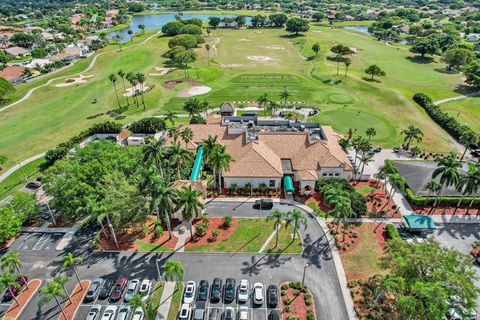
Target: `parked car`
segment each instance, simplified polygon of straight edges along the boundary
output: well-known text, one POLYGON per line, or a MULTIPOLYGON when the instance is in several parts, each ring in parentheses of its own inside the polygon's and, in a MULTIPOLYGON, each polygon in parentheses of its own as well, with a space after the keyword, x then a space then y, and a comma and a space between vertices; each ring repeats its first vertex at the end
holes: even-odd
POLYGON ((116 301, 120 300, 122 296, 124 290, 128 282, 128 280, 126 277, 122 276, 120 276, 117 280, 113 288, 110 297, 111 295, 111 300, 116 301))
POLYGON ((243 306, 239 308, 238 315, 239 320, 248 320, 248 307, 244 306, 243 306))
POLYGON ((12 299, 13 299, 14 296, 18 296, 18 295, 22 290, 25 285, 28 281, 28 277, 26 276, 20 276, 16 278, 16 282, 18 286, 13 286, 13 285, 8 288, 11 290, 7 290, 4 295, 3 298, 3 300, 8 301, 12 299))
POLYGON ((131 313, 131 307, 129 306, 123 306, 119 308, 118 315, 116 319, 117 320, 125 320, 129 319, 129 317, 131 313))
POLYGON ((269 313, 268 318, 268 320, 281 320, 281 318, 280 314, 278 310, 273 310, 269 313))
POLYGON ((239 302, 245 302, 248 300, 249 294, 249 284, 248 280, 244 279, 243 278, 240 282, 239 288, 238 291, 237 298, 239 302))
POLYGON ((144 318, 144 312, 142 308, 141 307, 137 307, 133 313, 131 320, 143 320, 144 318))
POLYGON ((138 291, 140 286, 140 280, 138 279, 134 279, 129 281, 126 292, 124 298, 124 299, 126 302, 130 301, 133 297, 138 291))
POLYGON ((190 320, 191 309, 191 305, 186 303, 183 303, 179 315, 179 320, 190 320))
POLYGON ((113 278, 107 278, 103 284, 99 294, 99 299, 105 299, 109 297, 110 293, 115 282, 113 278))
POLYGON ((393 148, 393 152, 395 153, 399 153, 401 149, 402 148, 396 147, 398 148, 393 148))
POLYGON ((101 305, 97 304, 91 307, 88 314, 86 318, 86 320, 95 320, 99 319, 100 315, 101 307, 101 305))
POLYGON ((270 285, 267 289, 267 301, 268 307, 274 308, 277 307, 278 301, 278 288, 274 285, 270 285))
POLYGON ((198 293, 197 300, 200 301, 207 301, 208 297, 208 292, 209 284, 207 280, 201 280, 199 283, 198 289, 198 293))
POLYGON ((221 300, 222 296, 222 280, 219 278, 215 278, 213 281, 211 288, 211 301, 213 302, 217 302, 221 300))
POLYGON ((193 316, 193 320, 204 320, 206 311, 206 305, 204 301, 200 301, 196 303, 196 305, 195 310, 193 316))
POLYGON ((380 146, 376 146, 372 151, 375 153, 380 153, 382 149, 380 146))
POLYGON ((261 305, 263 304, 264 294, 263 296, 264 288, 264 287, 262 283, 258 283, 258 282, 254 284, 253 293, 253 303, 256 305, 261 305))
POLYGON ((184 291, 183 298, 183 303, 191 304, 194 300, 195 299, 196 285, 195 281, 188 281, 184 291))
POLYGON ((145 301, 149 296, 151 292, 152 288, 152 281, 147 279, 144 279, 141 283, 140 287, 138 291, 138 292, 141 296, 143 301, 145 301))
POLYGON ((235 320, 234 309, 231 307, 227 307, 224 312, 223 319, 224 320, 235 320))
POLYGON ((214 309, 211 309, 209 317, 209 320, 218 320, 218 318, 219 310, 216 308, 212 308, 214 309))
POLYGON ((227 304, 228 303, 232 302, 235 298, 235 292, 236 284, 235 279, 231 278, 227 278, 225 283, 224 290, 224 300, 227 304))
POLYGON ((111 305, 107 306, 102 316, 101 320, 114 320, 116 315, 117 307, 117 306, 116 306, 111 305))
POLYGON ((480 149, 474 149, 470 151, 471 155, 475 157, 480 157, 480 149))
POLYGON ((42 184, 41 181, 37 180, 33 180, 33 181, 28 182, 26 186, 26 188, 34 190, 40 188, 42 184))
POLYGON ((98 278, 94 280, 93 281, 89 287, 85 297, 85 301, 93 301, 98 295, 102 287, 104 281, 102 278, 98 278))
POLYGON ((273 207, 273 200, 271 199, 259 199, 261 200, 256 200, 254 203, 254 208, 256 209, 265 210, 272 209, 273 207))

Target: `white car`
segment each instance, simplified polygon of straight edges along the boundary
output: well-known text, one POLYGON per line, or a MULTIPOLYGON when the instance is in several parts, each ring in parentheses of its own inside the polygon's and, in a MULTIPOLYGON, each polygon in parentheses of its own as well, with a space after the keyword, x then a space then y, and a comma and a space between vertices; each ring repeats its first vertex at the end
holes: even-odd
POLYGON ((243 306, 239 308, 239 320, 248 320, 248 307, 244 306, 243 306))
POLYGON ((114 320, 116 315, 117 307, 118 306, 114 306, 110 305, 108 306, 107 306, 102 316, 101 320, 114 320))
POLYGON ((118 312, 118 316, 117 316, 116 320, 127 320, 129 318, 131 311, 131 307, 129 306, 121 306, 118 312))
POLYGON ((237 296, 239 302, 244 302, 248 301, 249 293, 249 284, 248 280, 244 279, 243 278, 240 282, 240 283, 237 296))
POLYGON ((130 301, 137 292, 139 288, 140 284, 140 280, 138 279, 134 279, 130 281, 129 281, 126 292, 124 298, 124 299, 126 302, 130 301))
POLYGON ((98 319, 100 315, 101 305, 97 304, 92 306, 86 318, 86 320, 96 320, 98 319))
POLYGON ((138 293, 142 296, 142 300, 145 301, 149 296, 151 292, 152 286, 152 281, 147 279, 146 279, 141 282, 141 284, 138 293))
POLYGON ((190 320, 191 309, 191 305, 186 303, 183 303, 179 315, 179 320, 190 320))
POLYGON ((188 281, 186 286, 185 289, 183 297, 183 303, 186 304, 191 304, 195 300, 196 284, 194 281, 188 281))
POLYGON ((142 308, 141 307, 137 307, 134 312, 132 317, 131 320, 143 320, 144 318, 144 312, 142 308))
POLYGON ((263 304, 264 294, 264 287, 262 283, 258 283, 258 282, 254 284, 253 292, 253 296, 254 300, 253 299, 254 304, 258 305, 262 305, 263 304))

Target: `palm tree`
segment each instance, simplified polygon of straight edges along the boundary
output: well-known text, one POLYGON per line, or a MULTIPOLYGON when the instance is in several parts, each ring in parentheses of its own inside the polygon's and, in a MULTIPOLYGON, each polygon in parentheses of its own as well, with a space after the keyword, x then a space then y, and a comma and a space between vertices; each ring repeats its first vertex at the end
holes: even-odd
POLYGON ((412 141, 412 140, 416 140, 417 142, 421 142, 423 138, 423 132, 418 128, 412 125, 410 125, 407 129, 401 130, 401 134, 405 135, 404 142, 407 142, 406 149, 408 150, 412 141))
POLYGON ((374 161, 373 159, 373 155, 367 152, 363 152, 360 160, 362 165, 361 171, 359 176, 357 182, 361 182, 360 181, 364 172, 365 166, 368 163, 370 163, 374 161))
POLYGON ((370 141, 372 137, 376 136, 377 133, 376 132, 375 128, 371 127, 366 130, 366 134, 368 138, 368 141, 370 141))
POLYGON ((136 94, 136 87, 138 83, 138 81, 135 74, 131 72, 130 72, 126 74, 126 78, 129 82, 132 87, 131 86, 132 92, 132 96, 135 103, 136 107, 138 107, 138 98, 136 94))
POLYGON ((175 112, 168 112, 165 116, 164 118, 165 122, 170 122, 173 128, 175 126, 175 122, 178 117, 175 112))
POLYGON ((380 167, 377 173, 377 177, 378 177, 381 179, 385 179, 385 181, 384 188, 385 188, 387 180, 388 180, 389 176, 395 173, 397 173, 397 171, 393 164, 391 160, 385 160, 383 165, 380 167))
POLYGON ((115 35, 113 39, 119 47, 119 51, 122 51, 122 45, 121 40, 122 40, 120 35, 118 34, 116 35, 115 35))
POLYGON ((140 25, 139 23, 138 28, 142 30, 142 35, 145 31, 145 25, 141 24, 140 25))
POLYGON ((176 204, 178 200, 179 196, 178 190, 171 187, 164 180, 163 183, 159 183, 155 185, 155 188, 152 193, 152 201, 156 210, 161 210, 166 223, 169 235, 169 241, 172 237, 172 233, 170 220, 172 215, 176 210, 176 204))
POLYGON ((429 212, 429 214, 434 210, 437 204, 439 196, 439 192, 441 191, 441 186, 437 181, 433 180, 430 180, 425 186, 425 187, 429 194, 429 196, 435 196, 435 199, 433 204, 429 212))
POLYGON ((173 127, 168 129, 168 133, 170 138, 173 138, 173 142, 176 143, 181 135, 181 132, 177 127, 173 127))
POLYGON ((121 69, 117 72, 118 76, 122 79, 122 82, 124 90, 124 94, 126 98, 127 104, 127 108, 129 105, 129 101, 126 89, 125 80, 125 72, 121 69))
POLYGON ((153 139, 146 144, 143 149, 143 162, 148 164, 153 163, 155 164, 160 176, 163 176, 163 171, 162 164, 164 159, 165 151, 163 144, 163 140, 157 140, 153 139))
POLYGON ((475 144, 478 142, 479 138, 480 137, 473 132, 469 131, 467 131, 460 136, 459 141, 466 146, 460 160, 461 161, 463 161, 463 159, 470 146, 475 144))
POLYGON ((67 296, 70 303, 72 303, 71 297, 70 296, 67 291, 65 287, 65 283, 66 283, 71 280, 71 277, 70 277, 66 275, 60 275, 55 278, 55 279, 62 287, 62 288, 67 296))
POLYGON ((274 209, 271 214, 267 217, 267 221, 274 221, 274 229, 276 232, 276 234, 275 249, 278 245, 278 239, 279 235, 278 230, 281 226, 285 219, 286 214, 277 209, 274 209))
POLYGON ((293 241, 296 239, 296 235, 298 228, 302 225, 303 225, 305 230, 307 226, 307 220, 305 216, 300 210, 296 209, 293 210, 287 213, 286 220, 286 227, 289 225, 293 226, 294 230, 293 241))
POLYGON ((453 185, 457 185, 460 177, 459 171, 458 171, 461 167, 461 163, 457 161, 454 154, 450 154, 450 155, 437 161, 437 168, 433 171, 432 176, 433 180, 440 175, 440 184, 442 187, 440 192, 442 197, 446 187, 453 185))
POLYGON ((3 292, 4 290, 8 290, 10 294, 13 298, 18 306, 20 305, 15 295, 12 291, 12 287, 14 287, 17 289, 21 288, 20 287, 19 283, 16 281, 17 277, 16 275, 10 273, 10 272, 6 272, 0 275, 0 291, 3 292))
POLYGON ((145 313, 147 308, 146 307, 146 303, 142 300, 142 296, 138 293, 134 295, 131 300, 128 301, 128 305, 132 308, 133 312, 139 308, 145 313))
POLYGON ((217 144, 209 155, 206 162, 213 171, 213 174, 216 178, 216 173, 218 173, 217 181, 217 185, 219 194, 221 193, 221 170, 229 170, 230 164, 233 160, 233 157, 229 154, 224 145, 217 144))
POLYGON ((271 116, 274 117, 275 111, 279 106, 275 101, 269 101, 267 105, 267 109, 271 116))
POLYGON ((268 98, 268 94, 267 93, 263 93, 260 97, 258 97, 256 101, 259 106, 260 107, 264 106, 264 112, 266 116, 266 106, 269 100, 268 98))
POLYGON ((207 52, 207 56, 208 66, 210 66, 210 56, 209 54, 211 47, 209 44, 206 44, 205 47, 207 52))
POLYGON ((144 84, 146 80, 146 78, 145 74, 141 73, 137 73, 136 76, 136 78, 137 80, 140 85, 140 90, 142 102, 144 109, 145 111, 144 93, 144 84))
POLYGON ((352 62, 350 58, 347 57, 343 59, 343 62, 345 66, 345 75, 343 76, 347 77, 348 69, 352 62))
POLYGON ((47 281, 47 286, 43 287, 39 289, 40 301, 39 299, 38 305, 39 309, 44 305, 51 301, 54 298, 57 304, 60 309, 62 314, 65 319, 68 319, 60 302, 59 298, 65 298, 68 296, 63 289, 62 284, 55 277, 52 281, 47 281))
POLYGON ((188 147, 188 143, 193 140, 193 131, 191 128, 187 127, 181 131, 180 135, 183 141, 185 142, 186 148, 188 147))
POLYGON ((169 160, 172 165, 176 165, 177 178, 180 180, 181 178, 180 174, 180 170, 185 161, 189 161, 192 160, 192 153, 182 148, 181 147, 179 143, 174 143, 168 150, 167 152, 169 157, 169 160))
MULTIPOLYGON (((2 269, 7 269, 10 273, 14 273, 14 269, 18 274, 22 274, 20 270, 20 268, 23 264, 23 263, 19 256, 19 252, 14 251, 9 249, 8 253, 3 256, 0 260, 0 265, 2 269)), ((23 276, 26 287, 29 288, 28 283, 26 280, 25 276, 23 276)))
POLYGON ((111 74, 109 75, 109 79, 112 83, 114 88, 114 90, 116 97, 119 109, 121 108, 120 101, 118 95, 117 89, 116 88, 116 84, 117 78, 115 74, 111 74))
POLYGON ((184 269, 181 261, 173 260, 168 260, 165 264, 165 273, 166 279, 174 279, 175 277, 176 282, 176 286, 177 288, 179 282, 183 279, 184 273, 184 269))
POLYGON ((285 88, 284 89, 281 93, 280 91, 280 98, 284 100, 284 103, 286 106, 287 100, 291 95, 289 91, 285 88))
POLYGON ((133 38, 133 31, 129 29, 127 32, 130 37, 130 41, 132 44, 133 38))
POLYGON ((457 190, 462 193, 461 199, 458 201, 457 208, 458 208, 466 195, 470 195, 471 196, 475 194, 478 190, 480 185, 480 164, 476 163, 469 163, 468 165, 469 167, 467 172, 463 175, 461 175, 457 184, 457 190))
POLYGON ((183 220, 184 219, 189 221, 190 233, 192 239, 193 239, 192 222, 194 218, 198 217, 198 210, 204 207, 199 198, 203 194, 199 191, 195 190, 190 186, 187 187, 183 187, 180 193, 179 200, 179 205, 182 209, 183 220))
POLYGON ((218 137, 217 135, 213 136, 209 135, 207 139, 203 141, 202 146, 203 146, 204 154, 204 161, 206 161, 218 143, 218 137))
POLYGON ((397 190, 402 191, 404 190, 406 182, 404 178, 399 174, 397 173, 396 173, 389 175, 389 177, 388 177, 391 187, 389 194, 390 199, 392 196, 393 198, 393 196, 397 190))
POLYGON ((72 267, 75 275, 79 284, 81 289, 83 290, 83 286, 80 280, 79 276, 77 272, 76 265, 82 263, 83 263, 83 259, 80 257, 76 257, 70 252, 68 252, 63 258, 63 268, 68 269, 66 268, 72 267))

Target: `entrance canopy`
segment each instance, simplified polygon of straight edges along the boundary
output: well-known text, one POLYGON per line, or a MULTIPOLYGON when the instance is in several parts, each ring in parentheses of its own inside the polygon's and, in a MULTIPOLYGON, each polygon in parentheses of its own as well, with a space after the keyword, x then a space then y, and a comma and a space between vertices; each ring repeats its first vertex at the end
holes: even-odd
POLYGON ((291 176, 284 176, 283 180, 284 180, 285 191, 288 193, 294 192, 295 188, 294 190, 293 180, 291 176))
POLYGON ((403 217, 406 223, 406 227, 411 231, 415 231, 432 230, 436 229, 436 226, 432 218, 428 216, 420 215, 404 215, 403 217))

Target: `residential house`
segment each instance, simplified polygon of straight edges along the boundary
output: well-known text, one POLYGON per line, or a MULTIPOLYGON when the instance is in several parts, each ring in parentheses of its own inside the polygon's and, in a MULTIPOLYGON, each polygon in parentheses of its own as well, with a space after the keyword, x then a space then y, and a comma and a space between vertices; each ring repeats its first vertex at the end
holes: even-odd
POLYGON ((4 50, 6 54, 10 55, 13 58, 20 58, 25 56, 30 53, 29 52, 27 49, 22 48, 22 47, 15 46, 13 47, 7 48, 4 50))
POLYGON ((65 60, 71 62, 75 60, 85 56, 88 52, 88 48, 84 47, 76 46, 67 46, 63 51, 56 54, 48 57, 51 61, 56 61, 65 60))
POLYGON ((470 33, 472 34, 468 34, 465 39, 469 42, 478 42, 476 41, 480 40, 480 34, 476 33, 470 33))
POLYGON ((10 82, 14 85, 24 82, 25 77, 23 73, 26 68, 21 66, 7 66, 7 67, 0 71, 0 77, 4 78, 10 82))

